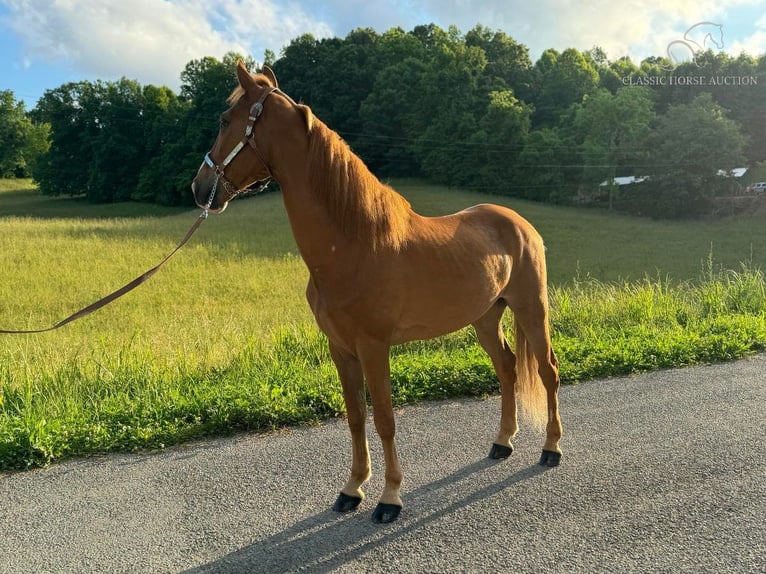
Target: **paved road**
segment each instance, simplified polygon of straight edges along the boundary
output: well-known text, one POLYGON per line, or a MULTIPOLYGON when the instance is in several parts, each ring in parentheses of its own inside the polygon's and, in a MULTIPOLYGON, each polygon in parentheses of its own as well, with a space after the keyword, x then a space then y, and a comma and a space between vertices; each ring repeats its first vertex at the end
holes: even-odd
MULTIPOLYGON (((398 414, 400 451, 405 469, 405 508, 398 522, 387 526, 372 525, 370 517, 381 478, 374 478, 368 491, 371 496, 357 514, 340 516, 328 510, 347 471, 348 439, 344 421, 269 435, 240 436, 176 448, 157 454, 121 455, 68 462, 43 470, 0 477, 0 572, 188 572, 192 573, 285 572, 642 572, 766 572, 766 445, 766 354, 738 362, 599 381, 561 390, 565 458, 560 468, 543 470, 536 465, 542 439, 534 433, 519 434, 514 455, 501 463, 485 459, 499 417, 499 399, 454 401, 404 408, 398 414)), ((380 450, 373 435, 373 467, 380 469, 380 450)))

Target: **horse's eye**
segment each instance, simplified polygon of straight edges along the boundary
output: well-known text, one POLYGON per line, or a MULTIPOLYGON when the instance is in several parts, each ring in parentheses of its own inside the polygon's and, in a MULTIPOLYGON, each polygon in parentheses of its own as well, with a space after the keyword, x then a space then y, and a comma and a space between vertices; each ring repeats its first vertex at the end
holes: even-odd
POLYGON ((219 123, 220 129, 224 129, 228 127, 229 125, 229 120, 224 117, 221 117, 219 121, 219 123))

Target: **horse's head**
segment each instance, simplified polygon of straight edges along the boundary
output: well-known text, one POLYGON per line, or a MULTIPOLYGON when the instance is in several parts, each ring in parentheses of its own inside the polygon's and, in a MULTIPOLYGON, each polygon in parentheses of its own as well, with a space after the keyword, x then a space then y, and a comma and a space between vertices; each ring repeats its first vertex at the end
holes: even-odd
POLYGON ((262 74, 252 76, 240 60, 236 71, 239 84, 227 101, 231 105, 220 117, 218 136, 199 169, 192 183, 192 192, 197 205, 216 213, 224 210, 230 200, 239 193, 257 182, 267 180, 273 177, 274 142, 290 133, 296 117, 300 116, 303 123, 303 134, 307 125, 310 129, 310 112, 306 106, 298 105, 278 89, 278 83, 272 70, 264 66, 262 74))

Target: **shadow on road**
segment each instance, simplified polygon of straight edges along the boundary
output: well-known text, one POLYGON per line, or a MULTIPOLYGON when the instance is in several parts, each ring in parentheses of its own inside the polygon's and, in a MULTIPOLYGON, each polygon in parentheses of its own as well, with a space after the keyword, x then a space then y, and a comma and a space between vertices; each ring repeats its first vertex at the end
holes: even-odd
POLYGON ((236 573, 244 572, 273 574, 298 570, 305 572, 328 573, 352 560, 357 560, 371 550, 413 533, 444 517, 488 498, 514 485, 543 473, 549 469, 536 465, 522 469, 489 485, 468 487, 469 494, 458 500, 444 502, 456 490, 450 487, 502 462, 484 459, 467 466, 439 480, 423 485, 406 495, 405 508, 399 520, 392 525, 374 525, 370 519, 370 511, 360 511, 347 515, 341 515, 329 510, 298 522, 284 531, 257 541, 246 547, 207 564, 185 571, 185 574, 236 573), (408 508, 417 508, 417 515, 407 513, 408 508))

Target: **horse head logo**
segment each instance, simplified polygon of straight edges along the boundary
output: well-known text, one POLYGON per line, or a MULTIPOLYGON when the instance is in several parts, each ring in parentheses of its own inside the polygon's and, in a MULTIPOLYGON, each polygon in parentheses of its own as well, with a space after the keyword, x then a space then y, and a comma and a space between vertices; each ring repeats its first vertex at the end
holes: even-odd
POLYGON ((705 52, 714 48, 721 50, 724 46, 723 32, 722 25, 711 22, 700 22, 690 27, 684 34, 683 39, 671 41, 668 45, 666 51, 669 63, 664 69, 671 70, 681 63, 691 61, 698 67, 702 67, 706 63, 703 56, 705 52))

